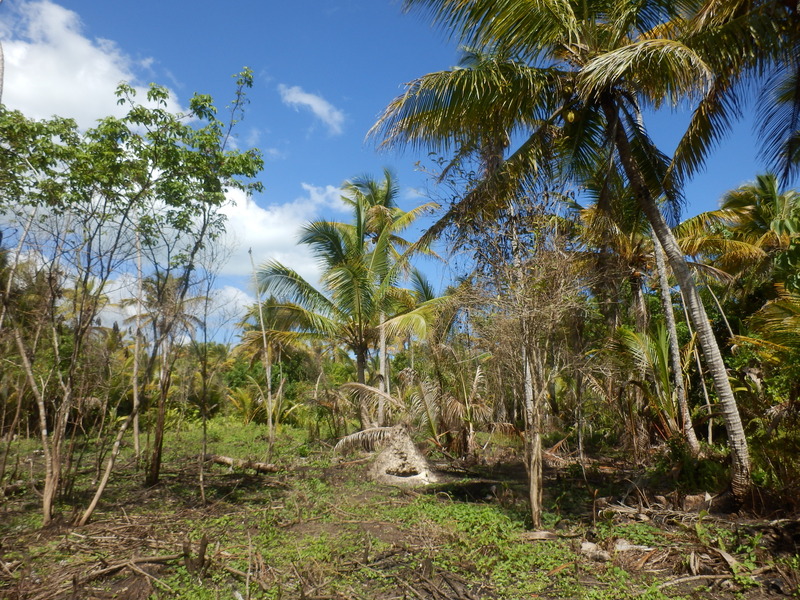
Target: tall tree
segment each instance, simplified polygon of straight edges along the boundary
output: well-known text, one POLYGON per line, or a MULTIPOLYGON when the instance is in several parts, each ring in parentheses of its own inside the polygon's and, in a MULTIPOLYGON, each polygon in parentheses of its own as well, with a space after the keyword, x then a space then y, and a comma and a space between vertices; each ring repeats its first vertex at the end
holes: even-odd
MULTIPOLYGON (((253 188, 248 181, 262 166, 258 151, 232 152, 223 148, 230 131, 216 119, 213 104, 209 96, 197 95, 190 101, 191 115, 175 115, 165 111, 169 92, 155 85, 147 93, 151 109, 135 102, 133 89, 123 84, 117 94, 129 110, 123 118, 105 118, 96 126, 82 133, 72 121, 61 119, 39 122, 0 108, 0 135, 3 139, 1 189, 3 210, 19 223, 18 256, 25 252, 36 258, 36 267, 47 284, 34 328, 27 327, 31 316, 17 309, 4 292, 2 317, 10 326, 21 364, 37 403, 46 465, 43 511, 45 524, 52 520, 54 504, 62 482, 66 434, 70 411, 91 393, 94 384, 83 366, 109 280, 127 271, 135 254, 137 230, 150 254, 164 258, 163 232, 184 242, 168 248, 173 265, 182 265, 191 273, 196 252, 219 232, 222 222, 219 211, 227 187, 253 188), (74 308, 65 322, 63 292, 70 287, 74 308)), ((245 71, 239 78, 240 88, 249 85, 250 75, 245 71)))
MULTIPOLYGON (((671 4, 652 2, 631 3, 623 0, 574 2, 567 1, 544 5, 535 0, 407 0, 405 6, 427 8, 437 23, 471 46, 501 48, 529 64, 528 71, 538 84, 529 98, 504 105, 512 115, 517 113, 521 102, 538 107, 531 115, 542 114, 542 105, 551 108, 547 117, 536 125, 530 137, 508 158, 499 173, 510 183, 535 175, 536 160, 548 151, 541 143, 557 130, 561 136, 558 148, 569 170, 579 178, 604 155, 611 165, 618 165, 662 247, 685 297, 689 313, 717 390, 729 438, 732 470, 731 486, 735 497, 744 501, 751 487, 749 452, 741 420, 722 357, 686 260, 656 201, 662 195, 675 201, 678 197, 675 181, 668 177, 670 160, 656 148, 645 129, 640 106, 658 107, 696 97, 711 82, 712 74, 700 55, 672 35, 667 24, 677 17, 671 4)), ((444 103, 424 83, 424 78, 409 85, 407 92, 392 104, 382 116, 377 127, 391 143, 459 140, 452 131, 445 127, 432 128, 431 107, 441 108, 444 103)), ((462 102, 479 95, 476 88, 464 90, 462 102)), ((451 124, 457 116, 449 112, 451 124)))
MULTIPOLYGON (((327 337, 338 341, 355 355, 358 383, 365 384, 369 351, 378 343, 380 326, 399 276, 416 247, 400 252, 403 247, 410 245, 397 236, 421 214, 425 207, 420 207, 407 212, 393 206, 395 184, 387 173, 381 185, 364 178, 346 185, 343 200, 352 207, 352 221, 345 223, 322 221, 311 222, 303 228, 299 243, 308 245, 320 261, 322 290, 316 288, 294 271, 276 261, 269 261, 263 265, 257 276, 262 289, 276 298, 276 305, 286 320, 284 326, 310 338, 327 337)), ((362 404, 359 415, 363 427, 372 425, 372 417, 362 404)))

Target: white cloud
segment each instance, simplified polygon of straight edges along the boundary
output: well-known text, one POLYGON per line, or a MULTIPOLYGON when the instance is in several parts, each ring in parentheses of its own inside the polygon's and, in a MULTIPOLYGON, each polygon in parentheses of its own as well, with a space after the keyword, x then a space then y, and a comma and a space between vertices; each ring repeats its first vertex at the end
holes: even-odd
MULTIPOLYGON (((135 85, 138 71, 147 71, 153 62, 151 57, 136 61, 122 51, 113 41, 102 39, 89 39, 83 35, 82 26, 78 14, 46 0, 12 4, 0 27, 5 56, 5 81, 3 91, 3 101, 9 108, 18 109, 31 118, 48 118, 54 115, 74 118, 82 128, 92 126, 97 119, 110 115, 122 116, 127 108, 118 105, 114 92, 119 83, 125 81, 135 85)), ((182 110, 172 94, 167 109, 176 112, 182 110)), ((138 99, 143 102, 146 88, 137 86, 138 99)))
POLYGON ((253 258, 257 267, 268 260, 276 260, 294 269, 310 282, 317 282, 319 278, 319 269, 316 258, 304 247, 296 244, 301 229, 307 222, 321 217, 323 212, 346 210, 346 205, 340 200, 341 189, 333 185, 315 186, 303 183, 302 188, 306 194, 286 203, 272 205, 264 209, 240 191, 232 191, 229 195, 236 203, 223 208, 228 219, 226 225, 228 243, 234 246, 231 258, 223 269, 223 275, 234 276, 250 276, 252 272, 248 250, 252 248, 253 258))
POLYGON ((261 149, 261 151, 265 159, 270 160, 276 160, 285 158, 285 153, 277 148, 270 147, 261 149))
POLYGON ((420 188, 414 187, 404 187, 403 190, 402 197, 407 200, 419 200, 428 198, 426 191, 420 188))
POLYGON ((343 112, 335 107, 326 100, 320 96, 306 92, 298 86, 287 86, 279 83, 278 88, 283 103, 293 108, 303 107, 307 108, 320 120, 327 126, 331 134, 337 135, 343 133, 343 126, 345 117, 343 112))
POLYGON ((252 306, 255 302, 255 298, 241 289, 230 285, 225 285, 214 290, 212 297, 213 305, 216 314, 221 315, 222 319, 226 321, 223 325, 230 325, 231 321, 237 321, 243 318, 249 306, 252 306))
MULTIPOLYGON (((209 314, 204 318, 209 338, 222 343, 231 342, 237 333, 235 326, 245 315, 248 307, 255 303, 255 298, 239 288, 227 284, 213 290, 209 295, 210 299, 209 314)), ((103 326, 110 327, 116 322, 120 329, 132 334, 135 327, 135 317, 138 306, 131 300, 137 296, 137 280, 134 274, 121 274, 117 279, 108 281, 104 291, 110 302, 98 313, 98 319, 103 326)), ((197 305, 194 314, 203 320, 202 305, 197 305)), ((182 335, 179 343, 188 343, 191 338, 187 335, 182 335)), ((146 328, 145 336, 151 332, 146 328)), ((199 332, 197 332, 198 339, 202 339, 199 332)))

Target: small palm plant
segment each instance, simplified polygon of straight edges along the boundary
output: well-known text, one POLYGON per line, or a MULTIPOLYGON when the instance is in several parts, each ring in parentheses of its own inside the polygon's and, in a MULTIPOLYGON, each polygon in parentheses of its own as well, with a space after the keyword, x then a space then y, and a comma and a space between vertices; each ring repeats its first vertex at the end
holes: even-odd
POLYGON ((342 438, 336 448, 342 450, 359 447, 369 450, 385 441, 390 432, 400 425, 407 431, 422 432, 428 441, 445 453, 458 456, 469 456, 477 449, 476 438, 477 429, 488 422, 491 416, 491 407, 483 396, 484 374, 480 362, 487 359, 487 354, 462 360, 450 346, 443 346, 440 350, 445 354, 450 353, 450 368, 442 376, 446 387, 428 378, 424 378, 411 368, 404 369, 399 376, 400 383, 391 395, 371 386, 357 383, 346 383, 342 387, 358 395, 361 403, 374 404, 382 400, 387 408, 387 422, 390 426, 369 428, 342 438))

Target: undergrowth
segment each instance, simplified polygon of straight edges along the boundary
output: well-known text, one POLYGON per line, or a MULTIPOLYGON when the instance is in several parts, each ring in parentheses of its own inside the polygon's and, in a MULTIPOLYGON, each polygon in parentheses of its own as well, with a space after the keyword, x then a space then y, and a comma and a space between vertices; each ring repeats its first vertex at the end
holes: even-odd
MULTIPOLYGON (((661 578, 613 558, 606 561, 590 561, 581 553, 581 541, 590 536, 607 549, 619 538, 669 554, 672 549, 701 544, 735 554, 745 570, 765 563, 758 536, 734 532, 700 516, 692 527, 667 530, 650 522, 624 522, 608 519, 594 523, 586 516, 595 494, 609 486, 600 471, 573 473, 567 470, 547 480, 544 526, 557 534, 554 539, 526 540, 530 524, 524 498, 524 482, 509 479, 493 483, 490 493, 477 498, 380 485, 368 479, 369 457, 335 457, 328 448, 309 443, 305 431, 282 428, 270 460, 284 469, 276 474, 253 474, 206 463, 204 470, 205 505, 201 502, 198 455, 201 449, 201 427, 187 421, 167 438, 163 480, 156 488, 144 489, 129 448, 110 489, 89 526, 77 530, 67 524, 79 505, 62 502, 62 526, 41 530, 37 499, 29 493, 6 500, 0 520, 0 559, 14 568, 13 577, 0 578, 0 597, 21 600, 36 597, 42 589, 53 589, 52 598, 67 598, 73 584, 92 571, 138 556, 165 556, 190 548, 189 557, 197 558, 201 539, 208 542, 203 569, 192 569, 186 559, 171 560, 150 571, 149 598, 261 598, 270 600, 314 597, 387 599, 423 595, 426 585, 445 586, 448 580, 471 591, 474 597, 508 599, 525 598, 599 600, 684 598, 678 588, 659 589, 661 578)), ((208 422, 208 451, 243 459, 266 460, 267 442, 264 430, 256 424, 243 425, 226 417, 208 422)), ((125 569, 84 585, 81 593, 106 597, 124 577, 138 577, 125 569)), ((79 499, 91 476, 85 472, 76 485, 79 499)), ((782 558, 781 569, 797 570, 796 558, 782 558)), ((447 483, 451 490, 474 483, 468 478, 447 483)), ((736 589, 746 591, 744 577, 736 589)))

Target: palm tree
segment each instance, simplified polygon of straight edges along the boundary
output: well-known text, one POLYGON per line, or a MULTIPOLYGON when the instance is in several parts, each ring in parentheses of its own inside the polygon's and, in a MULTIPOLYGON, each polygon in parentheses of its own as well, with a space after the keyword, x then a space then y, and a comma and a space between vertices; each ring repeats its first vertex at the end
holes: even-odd
MULTIPOLYGON (((300 243, 310 246, 322 265, 322 291, 316 288, 291 269, 274 260, 266 262, 256 276, 262 289, 276 298, 275 306, 286 318, 284 330, 290 330, 308 339, 321 338, 334 339, 355 355, 357 382, 366 384, 366 367, 370 350, 378 341, 382 317, 389 309, 392 290, 415 247, 400 253, 401 248, 411 246, 397 235, 415 220, 427 206, 405 212, 395 206, 396 186, 387 171, 382 184, 364 178, 344 185, 349 194, 343 198, 353 209, 353 220, 349 223, 322 221, 311 222, 303 228, 300 243)), ((371 417, 363 404, 359 415, 363 426, 371 424, 371 417)))
MULTIPOLYGON (((364 233, 369 240, 369 245, 372 252, 380 251, 387 254, 374 264, 382 266, 383 272, 375 273, 380 281, 389 277, 397 278, 399 272, 393 267, 398 266, 407 271, 409 266, 402 253, 411 245, 396 234, 404 229, 423 212, 432 209, 434 205, 430 203, 419 207, 409 212, 401 210, 397 204, 399 189, 392 173, 387 169, 382 180, 378 181, 370 177, 361 177, 346 183, 344 187, 346 194, 344 199, 357 210, 363 211, 364 233), (378 243, 384 231, 389 234, 389 241, 379 247, 378 243)), ((390 394, 390 380, 387 344, 386 316, 396 302, 395 286, 384 287, 379 316, 379 346, 378 350, 379 366, 379 387, 385 394, 390 394)), ((378 424, 383 426, 385 409, 382 397, 378 405, 378 424)), ((418 250, 427 252, 427 248, 418 245, 418 250)))
POLYGON ((800 280, 797 263, 798 242, 800 238, 800 192, 782 188, 776 175, 766 174, 757 176, 756 180, 726 193, 721 200, 719 209, 703 213, 682 223, 678 229, 681 246, 687 254, 701 256, 711 266, 728 276, 730 291, 742 299, 759 303, 750 311, 758 309, 765 301, 775 298, 773 285, 776 280, 795 292, 800 280))
POLYGON ((800 10, 795 2, 766 0, 700 0, 687 6, 695 11, 681 24, 692 44, 702 50, 707 63, 713 68, 716 77, 694 114, 680 147, 679 169, 684 175, 691 174, 701 167, 706 154, 729 130, 732 124, 744 115, 743 106, 755 96, 757 106, 756 122, 760 124, 758 132, 761 139, 761 155, 784 183, 797 175, 800 168, 800 43, 800 10))
MULTIPOLYGON (((726 221, 727 229, 733 234, 733 239, 753 246, 755 250, 763 252, 763 258, 746 265, 756 283, 763 283, 771 280, 776 276, 790 287, 797 285, 797 271, 786 270, 793 246, 800 238, 800 191, 781 189, 777 177, 771 174, 757 176, 756 181, 728 192, 722 199, 719 211, 726 221)), ((733 273, 741 273, 746 263, 722 266, 733 273)))
MULTIPOLYGON (((516 68, 532 84, 525 99, 516 99, 510 86, 501 86, 494 95, 493 80, 460 89, 457 94, 442 95, 428 75, 416 81, 384 112, 375 128, 390 144, 419 144, 460 145, 463 130, 475 125, 466 106, 486 104, 487 100, 509 112, 507 122, 530 124, 527 139, 510 155, 489 184, 517 185, 538 175, 537 166, 552 148, 553 136, 559 135, 557 148, 570 173, 581 178, 604 156, 611 167, 619 166, 633 192, 637 204, 646 217, 663 248, 686 301, 687 308, 714 381, 728 432, 732 465, 731 489, 737 498, 744 501, 751 487, 749 452, 741 421, 722 357, 686 260, 655 199, 662 196, 677 201, 676 181, 669 177, 669 159, 655 147, 643 124, 641 105, 659 108, 666 102, 674 104, 697 96, 712 80, 712 73, 699 54, 674 37, 668 25, 678 16, 669 4, 650 2, 632 4, 626 0, 542 3, 537 0, 406 0, 406 7, 427 7, 437 23, 449 28, 466 43, 485 48, 501 47, 507 56, 519 57, 515 64, 536 65, 516 68), (459 118, 460 107, 462 126, 450 126, 459 118)), ((475 193, 461 203, 461 214, 479 204, 475 193)))
POLYGON ((203 301, 202 297, 185 297, 191 284, 186 276, 177 277, 172 273, 160 271, 153 276, 144 278, 141 282, 143 297, 123 300, 122 306, 134 306, 138 313, 126 320, 130 323, 135 323, 143 329, 149 329, 151 333, 150 350, 145 370, 145 381, 150 382, 154 377, 156 366, 158 366, 158 394, 156 427, 154 435, 153 449, 146 475, 146 484, 152 486, 159 482, 163 445, 163 439, 166 420, 166 402, 172 382, 172 366, 176 357, 173 351, 175 343, 182 335, 193 332, 200 323, 198 317, 193 312, 193 308, 203 301))

